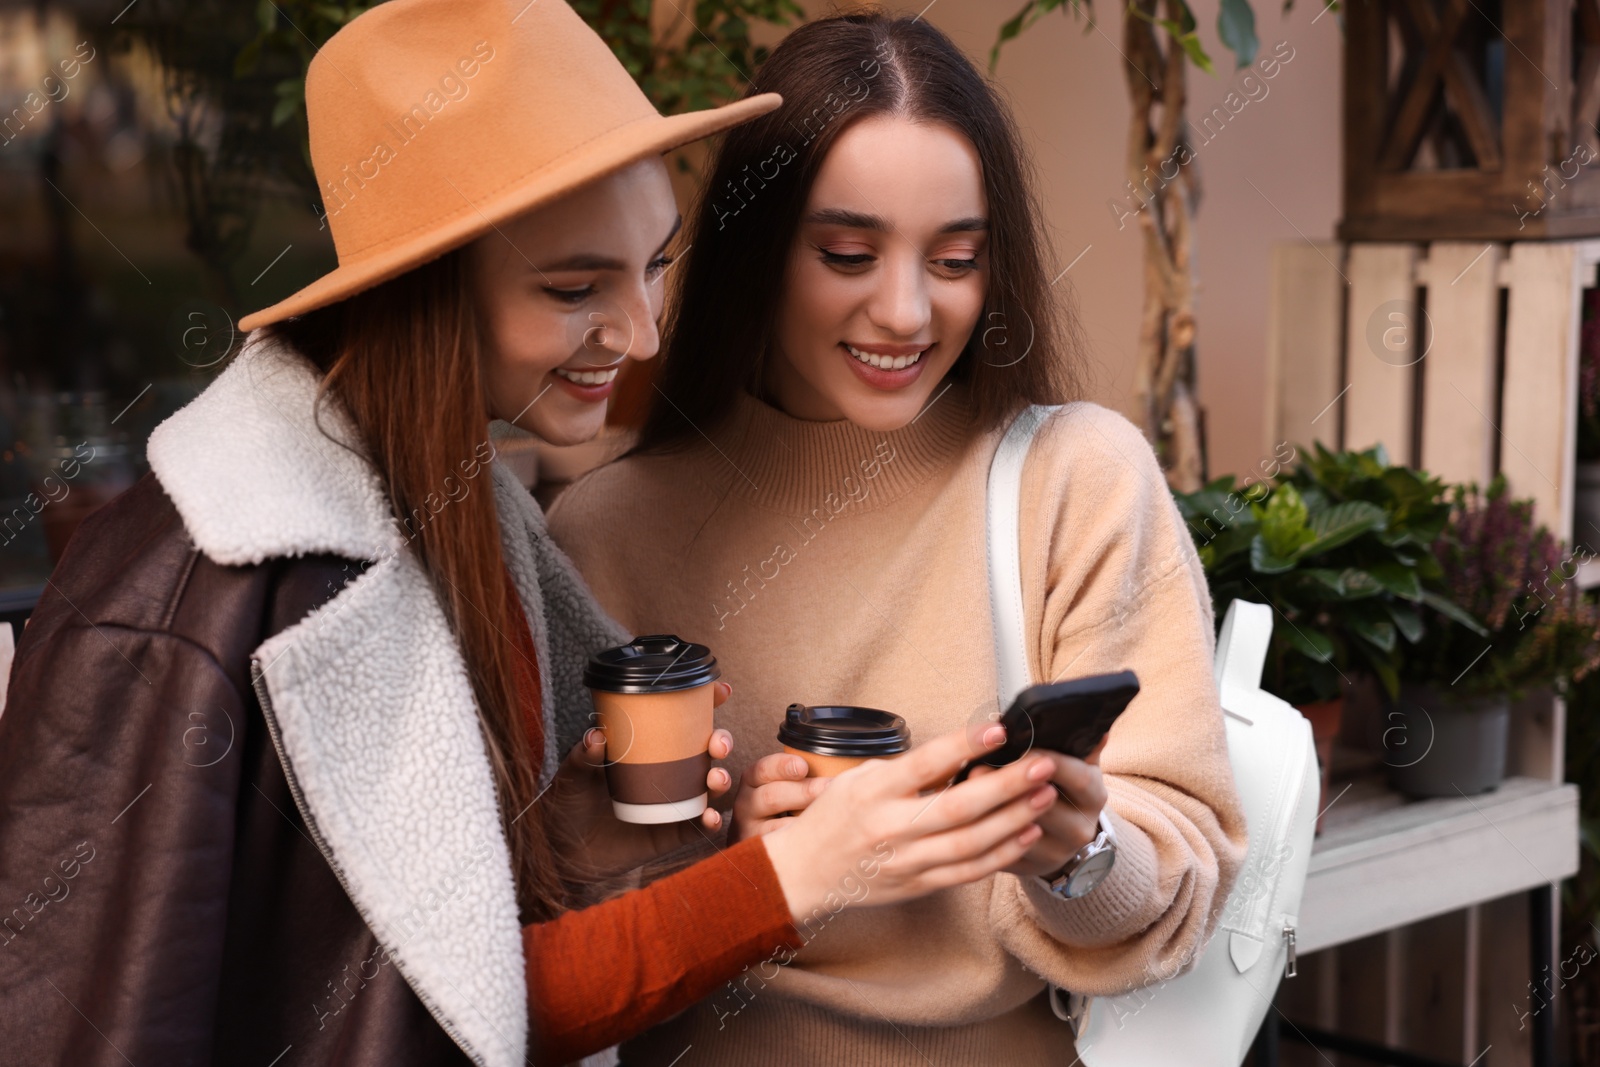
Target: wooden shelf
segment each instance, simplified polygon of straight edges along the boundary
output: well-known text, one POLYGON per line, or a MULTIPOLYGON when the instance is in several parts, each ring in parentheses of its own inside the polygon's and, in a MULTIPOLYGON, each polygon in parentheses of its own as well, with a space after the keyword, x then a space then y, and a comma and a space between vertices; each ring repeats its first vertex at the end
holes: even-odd
POLYGON ((1299 952, 1311 952, 1565 878, 1578 870, 1578 790, 1575 785, 1525 777, 1510 777, 1495 790, 1477 796, 1412 800, 1390 790, 1379 776, 1367 776, 1345 785, 1335 782, 1322 833, 1315 839, 1297 936, 1299 952))

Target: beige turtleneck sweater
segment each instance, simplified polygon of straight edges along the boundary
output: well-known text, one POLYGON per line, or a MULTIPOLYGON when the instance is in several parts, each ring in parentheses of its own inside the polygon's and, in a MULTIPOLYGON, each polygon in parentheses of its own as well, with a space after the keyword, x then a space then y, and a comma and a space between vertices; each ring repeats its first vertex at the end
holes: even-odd
MULTIPOLYGON (((1203 573, 1150 446, 1131 423, 1108 409, 1084 402, 1069 405, 1040 431, 1024 471, 1021 548, 1031 669, 1042 682, 1131 667, 1142 691, 1114 726, 1101 757, 1119 852, 1108 879, 1078 901, 1057 900, 1034 879, 1003 874, 895 907, 870 907, 870 882, 844 892, 862 901, 815 925, 793 963, 758 966, 711 998, 623 1047, 627 1067, 661 1065, 1008 1063, 1023 1066, 1072 1063, 1072 1036, 1039 996, 1047 982, 1090 995, 1113 995, 1176 974, 1209 935, 1245 854, 1246 832, 1226 751, 1224 721, 1212 678, 1213 618, 1203 573)), ((997 681, 987 583, 984 520, 987 471, 1000 434, 976 432, 961 389, 953 387, 904 430, 878 434, 846 422, 806 423, 746 397, 726 425, 681 453, 627 458, 581 479, 557 500, 549 524, 607 609, 637 633, 670 632, 711 645, 734 691, 718 718, 735 736, 731 772, 779 748, 775 733, 788 703, 864 705, 904 715, 916 739, 929 739, 996 710, 997 681)))

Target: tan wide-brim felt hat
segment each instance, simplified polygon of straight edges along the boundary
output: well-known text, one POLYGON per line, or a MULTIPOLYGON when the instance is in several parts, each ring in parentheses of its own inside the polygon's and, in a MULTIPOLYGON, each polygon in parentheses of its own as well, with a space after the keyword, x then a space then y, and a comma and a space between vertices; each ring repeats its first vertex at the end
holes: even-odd
POLYGON ((359 15, 330 39, 309 64, 305 89, 312 161, 338 257, 338 268, 287 298, 239 321, 248 331, 337 302, 459 247, 521 213, 558 199, 595 179, 770 111, 782 102, 777 94, 761 94, 715 109, 663 117, 600 38, 563 0, 392 0, 359 15))

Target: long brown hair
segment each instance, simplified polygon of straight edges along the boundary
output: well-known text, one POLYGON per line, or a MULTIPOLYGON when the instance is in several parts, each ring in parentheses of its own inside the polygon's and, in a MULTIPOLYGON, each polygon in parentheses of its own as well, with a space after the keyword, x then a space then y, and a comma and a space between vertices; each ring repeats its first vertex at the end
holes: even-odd
POLYGON ((783 106, 725 133, 686 237, 692 248, 679 272, 663 339, 658 395, 641 433, 638 449, 657 452, 688 444, 728 416, 740 391, 759 392, 782 296, 786 266, 812 184, 828 151, 845 128, 872 115, 893 115, 950 126, 971 141, 982 164, 989 219, 989 288, 979 321, 950 375, 965 383, 980 426, 995 426, 1026 404, 1061 402, 1079 397, 1077 324, 1051 286, 1044 234, 1028 156, 1012 118, 992 86, 948 38, 924 20, 869 11, 807 23, 786 36, 760 69, 746 93, 780 92, 783 106))
POLYGON ((335 398, 349 414, 386 489, 397 521, 426 571, 458 641, 469 674, 490 759, 525 924, 558 913, 564 894, 542 806, 535 803, 542 753, 534 751, 517 698, 515 649, 506 634, 512 633, 497 512, 489 472, 481 469, 458 497, 464 470, 486 453, 489 415, 480 361, 483 345, 464 254, 457 250, 341 302, 276 325, 272 330, 323 371, 322 400, 335 398), (430 497, 452 501, 435 512, 424 503, 430 497))

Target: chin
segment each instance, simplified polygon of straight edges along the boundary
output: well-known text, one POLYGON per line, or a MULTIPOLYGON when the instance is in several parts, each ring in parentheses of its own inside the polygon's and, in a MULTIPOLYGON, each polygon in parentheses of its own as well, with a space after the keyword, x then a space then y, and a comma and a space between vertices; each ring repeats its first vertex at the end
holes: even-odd
POLYGON ((598 412, 585 412, 568 415, 560 414, 553 418, 547 416, 526 427, 543 441, 554 446, 574 446, 590 442, 600 433, 604 425, 604 409, 603 404, 598 412))
POLYGON ((887 433, 902 429, 917 417, 927 399, 919 395, 915 398, 897 396, 892 398, 876 395, 872 396, 853 396, 838 405, 850 422, 861 428, 872 432, 887 433))

